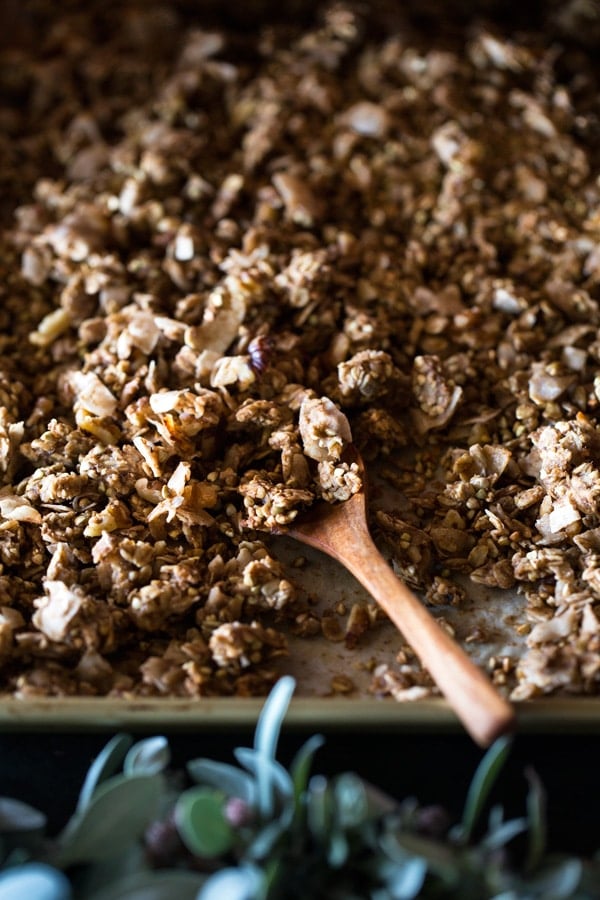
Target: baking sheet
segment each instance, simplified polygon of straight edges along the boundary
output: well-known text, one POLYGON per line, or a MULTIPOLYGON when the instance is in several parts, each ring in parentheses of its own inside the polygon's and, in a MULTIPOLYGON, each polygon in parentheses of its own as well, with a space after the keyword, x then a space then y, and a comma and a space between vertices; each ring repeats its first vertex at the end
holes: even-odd
MULTIPOLYGON (((356 686, 355 696, 368 698, 373 668, 377 665, 394 665, 396 654, 407 644, 391 622, 384 619, 362 637, 357 647, 348 650, 343 641, 332 642, 320 637, 310 641, 290 636, 290 655, 282 668, 297 679, 299 696, 325 697, 331 695, 331 681, 341 674, 349 676, 356 686)), ((523 620, 524 599, 517 594, 484 589, 478 586, 476 590, 470 589, 466 602, 459 607, 445 606, 430 609, 432 615, 441 618, 451 626, 457 640, 477 663, 484 667, 492 655, 517 659, 524 645, 524 639, 517 637, 513 625, 523 620), (486 636, 484 641, 471 642, 466 640, 477 629, 486 636)), ((300 582, 302 589, 317 601, 314 607, 317 612, 334 611, 341 602, 348 612, 354 603, 366 604, 373 602, 367 592, 340 564, 319 552, 297 544, 292 539, 280 538, 269 542, 269 550, 293 572, 294 560, 300 555, 307 560, 302 570, 300 582)))
MULTIPOLYGON (((313 729, 389 730, 426 732, 459 731, 462 726, 444 699, 436 697, 400 704, 390 697, 381 698, 368 694, 373 659, 379 664, 392 664, 404 641, 391 623, 383 621, 353 649, 346 648, 343 642, 330 642, 321 637, 310 639, 290 638, 290 655, 281 664, 281 673, 293 674, 298 685, 285 722, 290 727, 313 729), (347 695, 332 693, 331 679, 342 673, 351 677, 357 690, 347 695)), ((254 726, 263 703, 263 699, 229 698, 182 699, 178 698, 44 698, 20 700, 11 697, 0 700, 0 731, 61 729, 90 730, 198 730, 231 729, 254 726)), ((524 600, 516 594, 478 588, 463 607, 437 610, 456 630, 456 638, 479 664, 484 665, 491 654, 518 655, 521 646, 512 626, 522 615, 524 600), (486 633, 487 641, 463 644, 464 639, 478 623, 486 633)), ((275 538, 269 547, 302 584, 302 589, 316 599, 316 610, 332 609, 342 601, 349 609, 353 602, 370 602, 368 594, 343 567, 323 554, 285 538, 275 538), (298 579, 297 557, 306 558, 298 579)), ((554 696, 516 704, 518 731, 600 731, 600 698, 554 696)))
MULTIPOLYGON (((332 726, 359 728, 381 727, 429 729, 459 728, 456 717, 442 699, 429 699, 400 704, 389 698, 381 699, 368 694, 372 664, 392 664, 403 641, 391 624, 382 623, 353 650, 324 639, 304 640, 290 638, 290 656, 281 664, 281 671, 293 674, 299 686, 287 720, 291 724, 314 727, 332 726), (355 689, 348 697, 332 694, 331 681, 341 674, 351 676, 355 689)), ((255 721, 263 701, 233 698, 176 699, 52 698, 19 700, 8 698, 0 701, 0 728, 45 728, 66 727, 89 728, 144 727, 219 728, 249 724, 255 721)), ((478 588, 464 608, 454 609, 450 607, 436 610, 454 628, 458 641, 464 641, 479 624, 487 639, 467 644, 469 652, 483 667, 494 654, 516 658, 522 650, 512 627, 522 615, 522 599, 517 595, 509 595, 478 588)), ((333 608, 339 603, 367 602, 366 593, 338 565, 305 548, 300 548, 288 541, 278 539, 271 549, 291 566, 298 555, 306 556, 308 563, 302 570, 304 589, 318 599, 317 609, 333 608)), ((600 728, 600 699, 568 697, 547 698, 518 705, 518 719, 521 728, 600 728)))

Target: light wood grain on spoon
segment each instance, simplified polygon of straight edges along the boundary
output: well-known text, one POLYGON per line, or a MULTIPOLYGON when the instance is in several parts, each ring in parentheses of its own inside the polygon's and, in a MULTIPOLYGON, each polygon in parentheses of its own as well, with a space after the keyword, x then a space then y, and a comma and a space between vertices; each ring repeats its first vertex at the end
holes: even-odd
MULTIPOLYGON (((380 553, 371 538, 367 523, 365 494, 363 489, 346 501, 335 505, 321 503, 297 519, 285 533, 304 543, 323 551, 343 564, 369 592, 385 611, 417 654, 475 741, 482 746, 488 746, 497 737, 511 730, 515 720, 513 708, 497 691, 486 676, 462 649, 437 623, 417 597, 399 580, 380 553)), ((353 448, 352 453, 361 468, 364 485, 366 476, 358 453, 353 448)))

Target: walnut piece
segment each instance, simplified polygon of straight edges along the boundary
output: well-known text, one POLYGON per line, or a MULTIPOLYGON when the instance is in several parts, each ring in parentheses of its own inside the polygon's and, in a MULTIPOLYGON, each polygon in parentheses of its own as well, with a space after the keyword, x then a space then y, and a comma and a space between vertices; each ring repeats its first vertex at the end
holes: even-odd
MULTIPOLYGON (((260 538, 260 531, 283 531, 314 502, 342 503, 364 486, 346 451, 355 442, 375 477, 368 508, 375 537, 400 576, 432 605, 457 604, 456 617, 469 614, 454 576, 472 581, 480 597, 490 588, 523 592, 528 643, 518 664, 491 661, 493 679, 518 698, 560 690, 596 694, 600 688, 600 375, 600 185, 597 178, 597 75, 591 50, 596 30, 553 0, 540 11, 540 27, 514 29, 508 21, 455 20, 441 3, 432 29, 428 3, 415 17, 413 5, 318 3, 299 17, 271 17, 251 2, 252 30, 190 14, 186 4, 112 4, 91 0, 86 5, 27 3, 26 28, 1 52, 0 81, 0 218, 0 655, 4 691, 23 697, 67 694, 186 697, 264 694, 277 675, 287 631, 356 645, 371 623, 371 612, 355 606, 345 627, 337 613, 318 618, 260 538)), ((430 693, 429 678, 402 647, 394 664, 375 671, 373 691, 406 700, 430 693)))

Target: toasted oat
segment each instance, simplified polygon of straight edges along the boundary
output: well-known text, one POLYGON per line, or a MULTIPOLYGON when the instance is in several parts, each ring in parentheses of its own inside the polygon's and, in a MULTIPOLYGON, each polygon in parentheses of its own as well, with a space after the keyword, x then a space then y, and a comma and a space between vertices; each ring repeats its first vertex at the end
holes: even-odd
MULTIPOLYGON (((518 698, 559 690, 596 692, 600 681, 600 427, 600 296, 596 82, 592 65, 571 50, 572 39, 587 40, 572 3, 546 16, 553 38, 478 24, 449 29, 442 45, 405 10, 322 3, 296 23, 257 20, 253 30, 203 29, 182 9, 158 10, 125 0, 118 13, 94 0, 83 10, 27 7, 36 46, 17 43, 3 52, 0 80, 2 212, 0 342, 0 638, 4 689, 25 697, 62 694, 179 695, 265 693, 285 646, 284 630, 355 644, 370 625, 362 607, 353 606, 346 629, 333 614, 319 620, 300 603, 297 589, 252 531, 283 530, 314 501, 342 502, 362 487, 356 467, 344 462, 344 448, 354 441, 373 470, 382 459, 397 492, 398 508, 377 509, 377 491, 371 503, 376 534, 398 574, 434 604, 461 603, 453 575, 527 595, 528 648, 518 666, 492 666, 493 676, 518 698)), ((380 669, 372 689, 404 700, 428 694, 427 675, 413 667, 401 673, 380 669)))

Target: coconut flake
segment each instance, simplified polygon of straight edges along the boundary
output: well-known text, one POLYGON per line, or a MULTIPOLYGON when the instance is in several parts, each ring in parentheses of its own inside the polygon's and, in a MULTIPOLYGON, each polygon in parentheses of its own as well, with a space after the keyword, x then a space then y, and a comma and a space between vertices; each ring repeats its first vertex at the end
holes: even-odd
POLYGON ((577 618, 577 612, 573 607, 569 607, 564 611, 550 619, 537 623, 531 631, 527 639, 527 645, 532 646, 549 642, 556 642, 569 636, 574 631, 577 618))
POLYGON ((368 137, 383 137, 388 129, 389 125, 388 115, 385 109, 378 105, 367 101, 363 101, 355 104, 346 111, 343 116, 343 121, 358 134, 368 137))
POLYGON ((36 331, 30 333, 29 338, 30 342, 35 345, 41 347, 45 347, 51 344, 56 339, 66 332, 73 322, 67 312, 61 307, 46 315, 40 322, 36 331))
POLYGON ((195 254, 194 242, 191 236, 185 233, 179 232, 175 238, 173 249, 173 254, 175 259, 181 262, 186 262, 192 260, 195 254))
POLYGON ((181 392, 180 390, 162 390, 157 393, 150 395, 149 400, 149 404, 153 412, 157 414, 163 414, 172 411, 176 405, 181 392))
POLYGON ((0 496, 0 514, 4 519, 24 522, 28 522, 34 524, 40 524, 42 520, 40 512, 32 506, 26 498, 10 494, 8 495, 0 496))
POLYGON ((132 314, 127 327, 131 342, 143 352, 149 355, 154 350, 162 332, 157 324, 153 315, 147 311, 141 310, 132 314))
POLYGON ((63 641, 67 634, 70 622, 79 612, 85 601, 84 595, 71 589, 62 581, 46 581, 45 586, 47 596, 36 601, 37 610, 32 617, 33 624, 51 640, 56 641, 63 641))
POLYGON ((216 387, 225 387, 230 385, 237 384, 241 390, 245 390, 257 379, 250 363, 249 356, 237 356, 225 356, 218 359, 211 373, 210 382, 211 386, 216 387))
POLYGON ((115 413, 117 406, 117 399, 96 374, 92 372, 84 373, 76 371, 71 373, 69 381, 75 393, 75 405, 96 416, 111 416, 115 413))
POLYGON ((572 503, 568 497, 564 497, 554 503, 554 507, 548 516, 548 523, 552 533, 557 533, 575 522, 579 521, 581 517, 580 513, 572 503))

